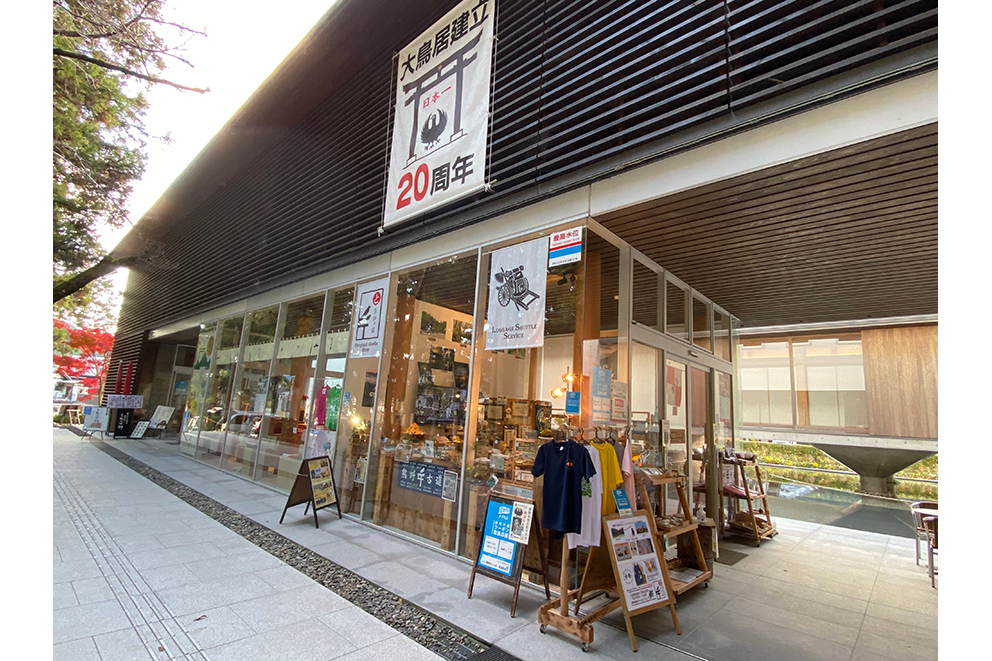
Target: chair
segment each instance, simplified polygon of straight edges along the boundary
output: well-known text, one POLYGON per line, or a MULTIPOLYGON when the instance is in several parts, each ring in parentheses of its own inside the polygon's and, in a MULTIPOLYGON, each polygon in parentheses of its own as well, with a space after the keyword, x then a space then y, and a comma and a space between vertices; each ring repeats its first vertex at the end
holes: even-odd
POLYGON ((920 541, 927 541, 928 537, 923 524, 923 519, 927 514, 927 510, 938 510, 938 503, 930 501, 920 501, 912 503, 911 510, 914 520, 915 530, 916 564, 920 565, 920 541))
POLYGON ((935 579, 936 571, 934 565, 934 555, 938 550, 938 518, 930 516, 923 518, 923 523, 927 534, 928 542, 928 572, 931 578, 932 587, 936 588, 935 579))

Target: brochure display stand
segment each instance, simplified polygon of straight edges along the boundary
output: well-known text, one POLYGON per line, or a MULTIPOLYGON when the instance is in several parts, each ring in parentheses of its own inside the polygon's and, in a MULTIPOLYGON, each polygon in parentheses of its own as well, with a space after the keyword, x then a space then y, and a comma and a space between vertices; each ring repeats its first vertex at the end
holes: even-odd
MULTIPOLYGON (((560 597, 541 606, 537 616, 542 634, 550 625, 581 640, 583 652, 588 650, 594 636, 592 624, 618 608, 622 608, 632 650, 638 651, 630 617, 642 613, 666 606, 670 609, 676 633, 682 634, 675 608, 675 596, 663 557, 655 543, 658 534, 652 517, 648 511, 638 510, 631 514, 602 517, 603 535, 600 547, 592 547, 584 569, 582 582, 578 590, 568 590, 566 571, 562 572, 560 597), (578 611, 585 594, 596 590, 601 590, 618 595, 591 613, 580 617, 578 611), (574 616, 569 614, 569 603, 575 597, 576 603, 574 616)), ((568 567, 568 546, 563 544, 562 567, 568 567)))
POLYGON ((486 503, 486 516, 481 540, 470 577, 467 596, 471 600, 476 575, 480 574, 514 587, 510 616, 514 618, 523 569, 538 573, 543 577, 546 597, 550 599, 551 595, 547 577, 547 562, 543 545, 540 524, 534 517, 535 506, 533 500, 500 493, 490 493, 486 503), (527 547, 533 544, 538 548, 540 556, 540 567, 526 566, 527 547))

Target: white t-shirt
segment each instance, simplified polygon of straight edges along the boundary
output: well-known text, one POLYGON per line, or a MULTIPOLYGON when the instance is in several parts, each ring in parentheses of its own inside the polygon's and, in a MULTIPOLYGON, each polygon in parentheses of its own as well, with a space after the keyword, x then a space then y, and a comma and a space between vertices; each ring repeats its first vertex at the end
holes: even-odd
POLYGON ((590 482, 591 486, 591 494, 582 496, 582 508, 581 529, 580 533, 567 533, 569 550, 579 546, 588 547, 599 546, 601 535, 601 513, 603 490, 599 452, 591 446, 586 446, 596 471, 590 482))

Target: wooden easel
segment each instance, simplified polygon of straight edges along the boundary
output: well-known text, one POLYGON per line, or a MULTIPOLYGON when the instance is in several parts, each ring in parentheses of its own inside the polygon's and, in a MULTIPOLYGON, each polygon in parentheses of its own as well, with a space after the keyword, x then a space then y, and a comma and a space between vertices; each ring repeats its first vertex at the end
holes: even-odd
POLYGON ((340 520, 342 516, 339 499, 329 456, 322 456, 309 458, 302 461, 279 522, 282 525, 287 510, 291 507, 306 503, 305 516, 313 506, 313 515, 316 529, 320 527, 317 515, 317 511, 328 507, 335 506, 340 520), (309 469, 310 462, 326 459, 334 501, 319 506, 316 502, 312 480, 309 469))
MULTIPOLYGON (((529 540, 526 545, 518 544, 517 554, 511 572, 511 576, 507 577, 480 564, 484 544, 480 540, 468 587, 467 596, 471 600, 476 574, 481 574, 495 580, 514 587, 513 598, 510 613, 511 619, 515 614, 523 569, 542 574, 547 599, 551 599, 551 594, 547 576, 548 568, 547 560, 542 541, 542 530, 537 512, 535 508, 529 535, 529 540), (528 566, 526 558, 527 550, 532 544, 537 546, 540 557, 540 567, 528 566)), ((490 501, 513 503, 517 502, 526 504, 535 505, 533 500, 502 493, 489 493, 484 510, 488 514, 490 501)), ((484 518, 483 537, 485 533, 486 520, 484 518)))
MULTIPOLYGON (((542 634, 550 625, 581 640, 583 652, 587 651, 594 638, 593 624, 618 608, 623 608, 626 627, 633 651, 638 651, 630 617, 668 605, 672 616, 676 632, 682 634, 675 608, 675 596, 664 560, 663 551, 659 556, 659 566, 667 592, 667 600, 633 611, 629 610, 620 584, 621 578, 611 546, 607 539, 607 521, 625 517, 621 515, 603 517, 600 547, 591 547, 579 589, 568 590, 568 563, 569 551, 566 538, 562 538, 562 567, 560 583, 560 597, 539 607, 538 618, 542 634), (618 594, 602 606, 585 616, 579 617, 578 611, 585 595, 595 590, 618 594), (568 604, 574 596, 576 600, 575 614, 570 616, 568 604)), ((647 511, 637 510, 631 516, 643 515, 649 524, 653 539, 658 538, 653 518, 647 511)))

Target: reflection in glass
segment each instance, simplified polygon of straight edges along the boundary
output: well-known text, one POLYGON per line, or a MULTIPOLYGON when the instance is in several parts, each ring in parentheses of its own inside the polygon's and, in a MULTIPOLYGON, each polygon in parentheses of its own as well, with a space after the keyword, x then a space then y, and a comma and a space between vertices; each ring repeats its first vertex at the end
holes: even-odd
POLYGON ((271 386, 272 396, 272 417, 268 436, 260 441, 260 464, 256 470, 256 480, 286 491, 291 489, 303 456, 303 441, 313 388, 325 295, 321 294, 284 304, 278 331, 278 346, 272 366, 271 386))
POLYGON ((709 310, 709 304, 705 301, 693 295, 692 300, 693 318, 692 325, 693 343, 697 346, 708 351, 712 349, 711 348, 709 310))
POLYGON ((264 438, 270 434, 272 412, 270 407, 271 395, 269 372, 275 344, 275 334, 279 311, 279 305, 248 312, 243 362, 237 387, 232 400, 232 415, 229 424, 228 445, 224 467, 250 478, 253 476, 260 435, 264 438))
POLYGON ((658 288, 659 274, 634 260, 633 265, 633 290, 632 313, 633 321, 647 327, 660 330, 660 317, 658 288))
POLYGON ((739 346, 740 356, 740 382, 742 401, 742 423, 748 425, 792 425, 792 387, 790 374, 789 341, 767 341, 743 340, 739 346))
POLYGON ((182 417, 180 440, 180 453, 187 456, 194 457, 208 388, 208 378, 214 353, 217 327, 217 322, 210 322, 201 326, 198 338, 193 366, 193 370, 187 390, 186 409, 182 417))
POLYGON ((687 291, 671 281, 666 281, 666 332, 670 335, 686 341, 689 341, 687 324, 686 305, 687 291))
POLYGON ((797 424, 802 427, 821 427, 867 429, 867 401, 861 339, 855 335, 842 338, 826 338, 792 342, 795 369, 797 412, 797 424))
POLYGON ((375 490, 367 489, 364 517, 376 524, 397 529, 447 550, 454 550, 457 491, 465 434, 468 386, 468 366, 470 362, 477 269, 476 254, 447 259, 433 265, 401 273, 395 280, 391 344, 383 358, 384 369, 388 365, 388 378, 380 380, 379 387, 385 387, 383 413, 376 422, 377 453, 370 457, 369 471, 375 470, 375 490))
POLYGON ((722 312, 714 307, 714 334, 715 338, 714 351, 715 356, 729 362, 731 359, 731 316, 722 312))
POLYGON ((197 459, 215 466, 220 466, 220 458, 223 451, 231 383, 236 365, 244 319, 243 315, 222 320, 218 330, 219 341, 217 350, 212 361, 207 381, 207 389, 201 419, 196 455, 197 459))

